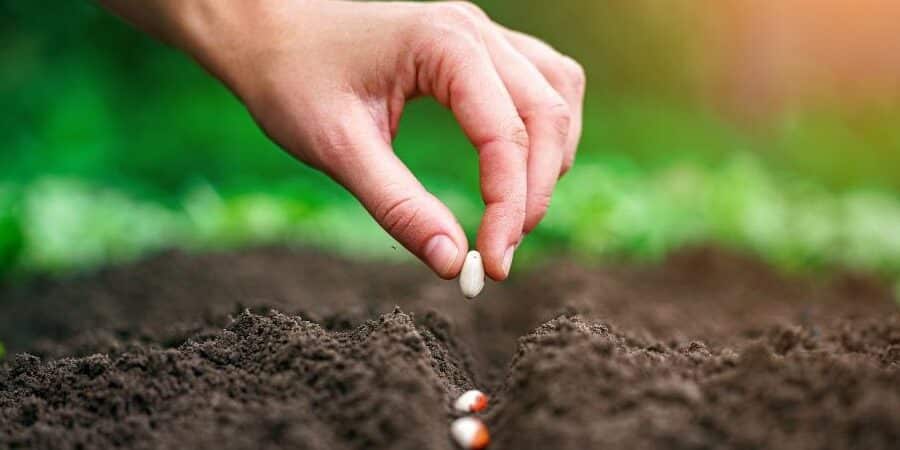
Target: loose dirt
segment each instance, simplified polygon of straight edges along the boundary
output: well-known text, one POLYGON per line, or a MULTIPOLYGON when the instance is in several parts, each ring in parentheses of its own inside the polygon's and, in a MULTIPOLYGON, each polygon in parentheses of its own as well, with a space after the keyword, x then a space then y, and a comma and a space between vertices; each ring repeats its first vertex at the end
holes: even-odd
POLYGON ((438 280, 417 266, 354 263, 316 252, 267 249, 212 255, 163 254, 142 262, 67 279, 36 279, 22 285, 0 287, 0 336, 10 352, 0 367, 0 448, 385 449, 452 449, 449 422, 459 414, 450 407, 456 396, 475 386, 493 396, 484 418, 493 436, 492 449, 680 448, 898 448, 900 434, 900 312, 887 287, 863 275, 839 275, 826 279, 784 278, 755 260, 711 248, 680 251, 659 267, 586 267, 563 260, 518 276, 504 285, 490 284, 476 301, 463 300, 456 283, 438 280))

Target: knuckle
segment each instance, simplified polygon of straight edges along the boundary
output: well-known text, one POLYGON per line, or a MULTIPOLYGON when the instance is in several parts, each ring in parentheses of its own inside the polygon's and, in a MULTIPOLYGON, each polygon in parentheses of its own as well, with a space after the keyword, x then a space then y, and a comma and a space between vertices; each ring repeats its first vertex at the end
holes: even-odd
POLYGON ((432 30, 445 37, 456 38, 466 38, 470 39, 475 37, 480 36, 480 27, 479 20, 476 15, 458 3, 454 2, 452 3, 442 3, 433 5, 424 16, 432 30))
POLYGON ((308 151, 303 153, 305 157, 303 161, 313 167, 323 171, 334 177, 346 167, 350 166, 356 158, 356 148, 352 132, 340 124, 336 126, 318 128, 313 133, 308 151))
POLYGON ((546 113, 553 131, 559 136, 564 137, 568 135, 572 121, 572 114, 570 109, 566 103, 560 99, 559 102, 552 103, 548 108, 546 113))
POLYGON ((521 153, 523 157, 527 157, 527 153, 529 148, 529 136, 526 127, 519 117, 510 120, 508 125, 498 128, 497 134, 493 134, 477 140, 473 142, 478 150, 483 150, 496 144, 501 144, 512 145, 521 153))
POLYGON ((443 55, 450 58, 465 60, 483 45, 478 23, 472 14, 453 4, 439 3, 429 7, 414 18, 414 23, 409 31, 409 39, 413 44, 414 49, 418 49, 430 54, 443 55))
POLYGON ((520 120, 518 120, 513 125, 509 126, 509 130, 506 136, 507 141, 515 146, 526 155, 529 147, 529 136, 526 128, 520 120))
POLYGON ((538 102, 527 110, 523 114, 527 122, 538 122, 556 137, 564 141, 570 132, 570 126, 573 119, 571 110, 569 106, 561 96, 555 94, 544 101, 538 102))
POLYGON ((460 9, 474 18, 478 20, 487 19, 488 17, 486 13, 477 5, 471 2, 467 1, 451 1, 446 4, 460 9))
POLYGON ((373 214, 376 219, 388 233, 394 236, 403 236, 413 227, 423 208, 421 202, 418 197, 409 195, 400 195, 402 196, 391 197, 375 206, 373 214))
POLYGON ((567 56, 563 56, 562 70, 564 71, 565 75, 569 82, 577 91, 582 92, 584 91, 586 84, 586 74, 583 66, 572 58, 567 56))

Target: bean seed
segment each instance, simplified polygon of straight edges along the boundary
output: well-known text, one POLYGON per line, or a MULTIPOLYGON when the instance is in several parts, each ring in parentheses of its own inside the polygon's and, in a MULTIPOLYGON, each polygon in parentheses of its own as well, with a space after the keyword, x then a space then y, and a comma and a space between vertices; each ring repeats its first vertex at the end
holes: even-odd
POLYGON ((459 278, 459 282, 462 293, 465 297, 471 299, 478 295, 482 290, 484 286, 484 280, 485 274, 482 259, 478 250, 471 250, 466 256, 459 278))
POLYGON ((465 412, 476 413, 481 411, 487 407, 488 403, 488 396, 478 390, 469 390, 462 394, 454 403, 454 408, 460 411, 465 412))
POLYGON ((462 449, 473 450, 481 450, 486 448, 490 442, 489 434, 486 426, 478 419, 471 417, 464 417, 455 420, 451 425, 451 434, 462 449))

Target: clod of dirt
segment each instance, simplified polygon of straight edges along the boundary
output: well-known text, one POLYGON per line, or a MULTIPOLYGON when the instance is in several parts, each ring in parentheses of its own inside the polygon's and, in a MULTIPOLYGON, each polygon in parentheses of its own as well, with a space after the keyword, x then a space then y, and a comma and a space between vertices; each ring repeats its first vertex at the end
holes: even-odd
POLYGON ((896 338, 900 323, 892 318, 889 332, 881 325, 840 330, 813 339, 822 347, 816 352, 797 348, 779 356, 780 336, 749 341, 734 348, 711 349, 699 342, 670 345, 657 341, 645 341, 601 323, 587 321, 578 317, 561 317, 547 323, 520 340, 520 346, 489 421, 497 448, 518 449, 649 448, 893 448, 900 439, 900 388, 897 384, 898 366, 884 364, 876 358, 855 353, 845 345, 853 336, 868 335, 874 338, 870 343, 896 338))
POLYGON ((62 448, 120 445, 138 447, 223 448, 448 448, 446 440, 435 441, 432 436, 445 435, 451 389, 446 373, 457 370, 450 361, 437 359, 428 348, 442 345, 426 330, 415 325, 410 316, 396 310, 349 332, 328 332, 317 324, 275 312, 262 316, 244 311, 229 327, 209 339, 191 340, 175 349, 136 347, 114 358, 101 355, 44 362, 22 353, 3 369, 0 402, 5 425, 1 427, 7 446, 62 448))
POLYGON ((900 315, 888 288, 868 278, 839 276, 833 280, 785 279, 754 260, 712 249, 681 252, 659 267, 588 268, 563 261, 553 263, 537 277, 520 278, 491 289, 491 298, 475 304, 459 302, 457 287, 431 278, 419 267, 358 264, 315 253, 271 249, 228 254, 189 256, 173 252, 133 265, 63 280, 35 280, 23 286, 0 287, 0 334, 11 354, 0 366, 0 448, 171 448, 452 449, 450 424, 460 413, 452 406, 458 395, 479 385, 491 394, 492 404, 483 418, 492 434, 492 449, 675 448, 896 448, 900 434, 900 315))

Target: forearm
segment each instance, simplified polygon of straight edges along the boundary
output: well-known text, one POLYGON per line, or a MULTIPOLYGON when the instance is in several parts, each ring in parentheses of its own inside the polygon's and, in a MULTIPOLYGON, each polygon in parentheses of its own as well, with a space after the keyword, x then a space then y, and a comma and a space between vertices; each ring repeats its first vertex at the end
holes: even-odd
POLYGON ((300 6, 328 0, 272 1, 263 0, 245 1, 213 0, 96 0, 100 5, 147 34, 186 53, 227 84, 233 85, 235 81, 231 73, 234 60, 246 59, 247 53, 253 51, 247 42, 266 33, 268 19, 277 15, 290 14, 296 16, 302 14, 296 10, 300 6))
POLYGON ((96 0, 100 5, 146 33, 175 47, 183 48, 189 37, 190 21, 196 20, 197 11, 202 11, 209 0, 96 0))

